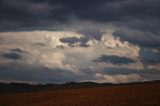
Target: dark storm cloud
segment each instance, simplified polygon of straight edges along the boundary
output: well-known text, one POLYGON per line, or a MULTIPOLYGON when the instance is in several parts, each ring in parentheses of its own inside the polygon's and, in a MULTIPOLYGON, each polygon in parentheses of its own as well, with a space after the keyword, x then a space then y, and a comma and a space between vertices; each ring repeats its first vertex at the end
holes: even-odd
POLYGON ((89 29, 83 29, 76 32, 83 34, 88 37, 92 37, 98 40, 102 40, 101 39, 103 32, 97 29, 91 29, 87 28, 89 29))
POLYGON ((159 75, 160 74, 160 70, 152 69, 137 70, 125 68, 105 68, 100 71, 100 72, 104 74, 115 75, 120 74, 124 75, 133 74, 137 74, 141 75, 146 74, 155 75, 159 75))
POLYGON ((140 56, 139 57, 142 62, 146 65, 151 64, 159 64, 160 62, 160 53, 158 52, 154 52, 149 48, 141 48, 140 52, 140 56))
POLYGON ((22 54, 25 53, 29 53, 26 51, 20 49, 20 48, 16 48, 14 49, 10 49, 8 53, 6 53, 2 54, 3 57, 7 59, 18 60, 22 58, 23 57, 22 54))
POLYGON ((13 52, 9 53, 6 53, 2 56, 8 59, 10 59, 17 60, 22 58, 22 56, 20 54, 13 52))
POLYGON ((0 13, 1 27, 14 27, 25 26, 23 27, 32 26, 39 26, 44 25, 49 26, 50 22, 52 24, 57 21, 63 22, 66 21, 70 20, 70 18, 77 17, 78 19, 85 20, 89 20, 101 22, 127 22, 125 21, 130 22, 129 21, 134 19, 141 20, 149 19, 153 20, 158 19, 160 18, 159 12, 160 8, 159 6, 160 2, 159 0, 146 0, 144 1, 134 0, 84 0, 53 0, 12 0, 14 1, 7 0, 0 0, 0 13))
POLYGON ((16 49, 11 49, 11 51, 19 53, 25 53, 25 51, 24 51, 19 48, 14 48, 16 49))
POLYGON ((157 34, 157 35, 153 33, 147 31, 147 32, 142 31, 138 30, 133 30, 125 28, 120 28, 120 29, 115 31, 115 32, 112 34, 116 36, 120 36, 120 37, 122 40, 126 40, 132 43, 137 44, 143 46, 151 46, 149 47, 158 46, 159 48, 160 44, 160 35, 157 34))
POLYGON ((86 47, 90 46, 85 43, 91 38, 89 37, 79 37, 81 38, 73 37, 68 37, 66 38, 61 38, 60 41, 64 43, 68 43, 68 46, 72 47, 76 47, 77 45, 74 44, 78 43, 78 46, 82 47, 86 47))
MULTIPOLYGON (((0 31, 10 31, 15 30, 13 31, 26 30, 57 30, 61 30, 58 26, 64 26, 69 24, 74 20, 81 22, 81 21, 85 21, 85 22, 89 21, 94 22, 105 25, 108 23, 117 27, 125 27, 128 29, 132 29, 127 32, 122 29, 119 30, 114 33, 116 36, 120 36, 122 40, 127 40, 139 45, 146 46, 160 46, 159 39, 160 41, 160 34, 159 30, 160 26, 160 0, 66 0, 22 0, 0 0, 0 31)), ((87 36, 91 36, 99 40, 100 40, 103 32, 100 31, 100 28, 95 29, 93 28, 85 28, 85 29, 77 31, 87 36)), ((83 25, 80 26, 83 27, 83 25)))
POLYGON ((36 66, 25 64, 11 63, 13 64, 5 64, 1 65, 0 63, 0 80, 7 81, 18 81, 31 82, 52 83, 61 83, 74 81, 87 80, 91 78, 93 78, 93 76, 87 75, 82 76, 80 75, 76 75, 71 72, 72 71, 66 70, 65 70, 57 68, 51 68, 40 66, 36 66))
POLYGON ((103 55, 95 60, 92 61, 96 62, 100 62, 107 63, 120 64, 127 64, 137 62, 131 59, 126 57, 122 57, 111 55, 112 56, 103 55))
POLYGON ((70 44, 74 43, 79 42, 82 40, 80 38, 74 37, 68 37, 66 38, 61 38, 60 41, 66 43, 72 43, 70 44))
POLYGON ((102 69, 100 73, 104 74, 105 76, 105 74, 113 76, 118 75, 127 75, 125 76, 132 75, 138 75, 144 79, 139 79, 136 81, 140 81, 144 80, 142 81, 153 80, 159 80, 160 70, 155 69, 151 69, 137 70, 125 68, 106 68, 102 69))

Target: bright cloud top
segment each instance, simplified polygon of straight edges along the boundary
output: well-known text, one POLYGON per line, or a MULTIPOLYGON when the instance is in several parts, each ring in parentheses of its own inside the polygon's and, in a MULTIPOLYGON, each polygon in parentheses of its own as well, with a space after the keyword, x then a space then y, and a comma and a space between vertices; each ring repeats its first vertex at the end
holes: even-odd
MULTIPOLYGON (((7 81, 11 80, 20 81, 51 82, 56 83, 72 81, 84 81, 107 82, 115 83, 124 82, 128 82, 137 81, 158 79, 160 77, 156 74, 160 71, 151 72, 151 70, 159 68, 159 62, 153 65, 149 64, 146 65, 142 60, 140 56, 141 48, 137 45, 135 45, 127 41, 121 41, 119 37, 112 36, 112 32, 103 32, 100 40, 94 38, 94 37, 72 31, 73 32, 65 31, 22 31, 20 32, 0 32, 0 59, 2 60, 0 63, 0 74, 1 80, 7 81), (115 70, 118 70, 124 74, 116 73, 115 74, 115 70), (150 74, 148 73, 152 73, 152 77, 150 74), (25 76, 22 79, 21 76, 25 76), (30 78, 24 78, 28 76, 30 78)), ((156 52, 160 52, 157 49, 156 52)))

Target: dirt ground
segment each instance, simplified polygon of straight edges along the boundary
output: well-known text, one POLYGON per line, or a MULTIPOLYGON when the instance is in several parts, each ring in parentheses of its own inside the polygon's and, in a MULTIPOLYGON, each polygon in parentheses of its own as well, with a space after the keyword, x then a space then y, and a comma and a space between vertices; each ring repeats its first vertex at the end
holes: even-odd
POLYGON ((38 92, 23 93, 7 94, 0 95, 0 106, 160 106, 160 85, 159 83, 156 83, 152 84, 137 84, 121 86, 100 87, 92 88, 86 88, 72 89, 54 90, 38 92))

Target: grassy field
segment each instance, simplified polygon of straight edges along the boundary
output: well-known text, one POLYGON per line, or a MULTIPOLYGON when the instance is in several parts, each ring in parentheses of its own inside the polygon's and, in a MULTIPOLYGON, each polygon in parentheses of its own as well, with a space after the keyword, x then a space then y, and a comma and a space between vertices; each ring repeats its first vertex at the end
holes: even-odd
POLYGON ((135 84, 127 85, 115 86, 99 87, 85 88, 67 89, 55 90, 41 91, 35 92, 21 93, 1 94, 0 97, 0 106, 160 106, 160 83, 146 83, 142 84, 135 84))

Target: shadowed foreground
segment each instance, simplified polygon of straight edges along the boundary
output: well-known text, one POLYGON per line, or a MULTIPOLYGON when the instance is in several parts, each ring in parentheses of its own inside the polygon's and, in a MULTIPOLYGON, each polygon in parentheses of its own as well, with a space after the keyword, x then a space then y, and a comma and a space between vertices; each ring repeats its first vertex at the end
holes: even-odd
POLYGON ((25 93, 21 93, 1 94, 0 97, 0 106, 160 106, 160 83, 145 83, 143 84, 135 84, 129 85, 115 86, 86 88, 69 89, 53 90, 34 92, 25 93))

